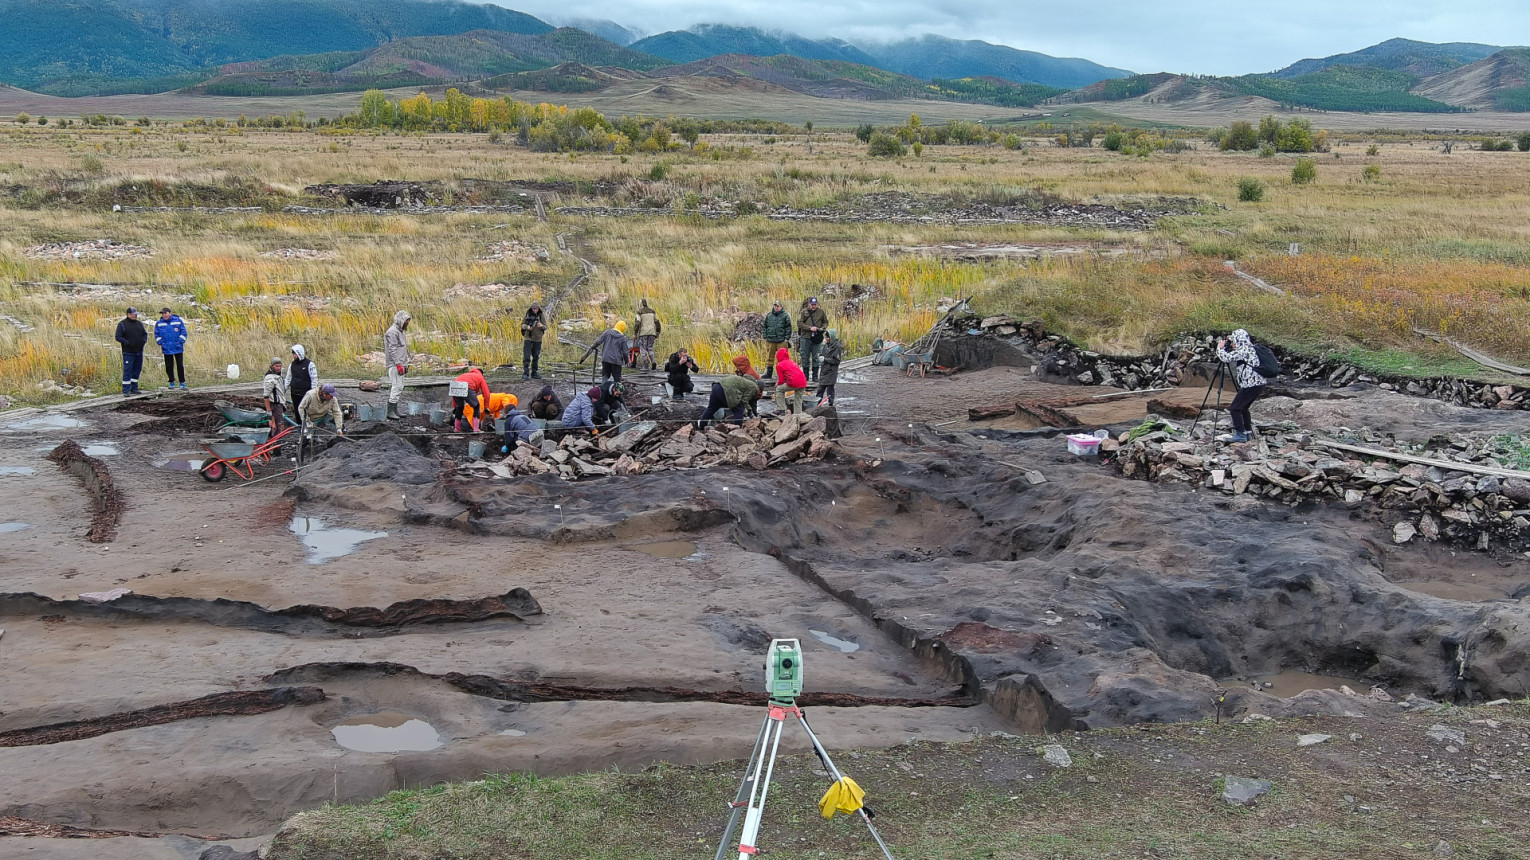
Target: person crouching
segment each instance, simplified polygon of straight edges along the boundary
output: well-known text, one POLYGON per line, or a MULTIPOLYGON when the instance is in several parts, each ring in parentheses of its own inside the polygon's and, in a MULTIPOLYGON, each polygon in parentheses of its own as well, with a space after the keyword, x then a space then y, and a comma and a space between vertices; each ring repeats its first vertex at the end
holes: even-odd
POLYGON ((683 402, 685 395, 694 391, 694 383, 689 376, 693 372, 699 372, 699 367, 689 355, 687 349, 682 347, 669 357, 664 368, 672 394, 672 400, 683 402))
POLYGON ((734 374, 712 384, 708 405, 697 425, 699 429, 705 429, 708 424, 715 420, 718 412, 725 409, 729 411, 729 422, 740 423, 746 413, 762 394, 762 384, 753 378, 734 374))

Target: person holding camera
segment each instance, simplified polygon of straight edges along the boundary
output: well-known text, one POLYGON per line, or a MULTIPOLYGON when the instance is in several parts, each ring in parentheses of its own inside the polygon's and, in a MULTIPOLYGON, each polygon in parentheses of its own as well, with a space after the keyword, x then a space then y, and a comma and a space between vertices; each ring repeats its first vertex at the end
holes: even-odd
POLYGON ((1267 380, 1260 370, 1261 361, 1255 346, 1246 330, 1238 329, 1232 332, 1230 345, 1226 337, 1217 340, 1217 358, 1231 368, 1238 391, 1228 410, 1232 420, 1234 433, 1224 440, 1236 443, 1249 442, 1252 437, 1250 407, 1266 390, 1267 380))

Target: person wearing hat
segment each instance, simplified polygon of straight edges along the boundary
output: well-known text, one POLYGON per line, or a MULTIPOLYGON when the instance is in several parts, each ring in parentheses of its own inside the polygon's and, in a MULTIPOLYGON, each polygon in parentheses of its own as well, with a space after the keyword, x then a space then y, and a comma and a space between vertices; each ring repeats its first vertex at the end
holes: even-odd
POLYGON ((564 408, 561 400, 550 385, 542 388, 531 403, 530 410, 534 418, 546 420, 554 420, 560 418, 564 408))
POLYGON ((287 393, 283 378, 283 360, 278 357, 272 357, 262 381, 265 406, 270 415, 269 425, 272 436, 280 432, 283 424, 285 410, 287 403, 287 393))
POLYGON ((708 405, 697 425, 698 429, 705 429, 708 424, 715 420, 719 411, 726 409, 730 412, 728 420, 736 424, 743 420, 745 412, 758 401, 762 394, 762 384, 754 378, 742 375, 735 374, 723 377, 720 381, 712 384, 708 405))
POLYGON ((818 375, 817 393, 819 406, 834 405, 835 388, 840 364, 843 358, 844 348, 843 342, 837 337, 837 329, 826 329, 826 339, 823 345, 821 370, 818 375))
POLYGON ((541 379, 539 372, 539 362, 544 335, 547 330, 547 323, 540 303, 533 303, 526 312, 519 329, 523 337, 523 370, 522 379, 541 379))
POLYGON ((828 324, 827 314, 819 305, 817 297, 809 297, 801 310, 797 323, 797 330, 799 338, 799 360, 810 381, 817 380, 820 368, 820 353, 828 324))
POLYGON ((391 326, 384 333, 384 360, 387 368, 390 385, 386 416, 388 420, 397 420, 401 417, 398 410, 404 387, 404 377, 408 371, 409 360, 406 333, 412 318, 407 311, 399 310, 394 315, 391 326))
POLYGON ((303 426, 315 426, 327 419, 332 420, 337 434, 343 436, 343 413, 333 384, 326 383, 319 387, 308 392, 299 405, 297 410, 299 420, 303 426))
POLYGON ((124 318, 120 320, 116 328, 115 339, 121 345, 122 359, 122 395, 139 394, 139 380, 142 372, 144 348, 148 337, 147 329, 138 318, 138 310, 134 307, 128 307, 124 318))
POLYGON ((154 337, 163 354, 168 388, 186 390, 183 354, 188 334, 184 321, 168 307, 163 307, 154 329, 154 337))
POLYGON ((316 365, 306 355, 305 347, 300 344, 294 344, 289 348, 293 359, 284 370, 283 381, 288 393, 288 402, 300 405, 308 393, 318 387, 318 377, 316 365))
POLYGON ((765 316, 761 334, 767 343, 765 352, 767 367, 762 379, 768 380, 772 378, 775 364, 774 358, 778 350, 788 347, 793 333, 793 324, 791 316, 784 310, 781 301, 773 302, 772 310, 765 316))
POLYGON ((626 406, 622 399, 625 393, 625 386, 619 380, 607 380, 598 387, 600 398, 594 403, 593 410, 594 425, 600 427, 616 423, 615 415, 618 411, 626 410, 626 406))
POLYGON ((799 413, 803 412, 803 397, 808 386, 808 382, 801 367, 791 360, 788 350, 784 348, 777 351, 776 360, 779 376, 775 390, 775 400, 780 414, 785 415, 790 411, 799 413), (788 394, 795 398, 794 408, 788 409, 788 394))
POLYGON ((518 409, 518 402, 514 395, 507 395, 510 400, 502 415, 505 423, 501 453, 507 453, 518 442, 526 442, 530 443, 532 436, 538 429, 527 416, 518 409))
POLYGON ((601 334, 591 345, 580 358, 578 363, 582 364, 584 360, 594 354, 598 353, 602 368, 602 380, 613 379, 619 382, 626 359, 627 351, 626 324, 620 320, 601 334))
POLYGON ((646 358, 650 371, 657 367, 654 351, 655 342, 662 331, 662 324, 655 312, 648 304, 647 299, 641 299, 641 304, 636 316, 633 330, 636 348, 630 366, 636 369, 640 358, 646 358))
POLYGON ((595 426, 593 421, 594 413, 594 404, 602 398, 604 392, 598 385, 576 395, 570 402, 567 408, 562 415, 562 426, 565 430, 584 429, 595 431, 595 426))

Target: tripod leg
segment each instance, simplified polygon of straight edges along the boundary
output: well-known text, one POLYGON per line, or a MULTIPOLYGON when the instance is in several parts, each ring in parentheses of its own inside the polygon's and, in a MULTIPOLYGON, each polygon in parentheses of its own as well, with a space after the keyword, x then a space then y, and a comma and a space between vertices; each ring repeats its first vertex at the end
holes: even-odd
MULTIPOLYGON (((842 779, 842 775, 832 761, 827 752, 808 723, 805 713, 798 711, 799 720, 809 739, 833 780, 837 782, 842 779)), ((858 812, 885 857, 889 860, 894 860, 888 848, 875 827, 870 816, 863 807, 858 812)))
POLYGON ((767 716, 763 723, 747 765, 745 775, 735 799, 731 806, 732 809, 727 827, 717 850, 714 860, 723 860, 738 825, 739 819, 746 805, 746 800, 752 796, 755 784, 756 759, 761 755, 771 724, 771 719, 767 716))
MULTIPOLYGON (((1206 391, 1205 395, 1196 419, 1192 424, 1188 435, 1193 438, 1196 429, 1200 421, 1200 415, 1205 409, 1211 398, 1212 391, 1216 389, 1218 400, 1218 411, 1220 407, 1220 384, 1222 379, 1223 365, 1219 364, 1206 391)), ((1215 429, 1215 421, 1214 419, 1213 434, 1215 429)))
POLYGON ((739 847, 739 860, 748 860, 760 850, 755 845, 778 751, 784 720, 784 714, 773 707, 767 720, 770 724, 768 728, 770 751, 767 763, 763 755, 757 760, 753 771, 755 783, 751 788, 749 802, 742 829, 739 847), (763 766, 764 772, 762 780, 759 774, 763 766))

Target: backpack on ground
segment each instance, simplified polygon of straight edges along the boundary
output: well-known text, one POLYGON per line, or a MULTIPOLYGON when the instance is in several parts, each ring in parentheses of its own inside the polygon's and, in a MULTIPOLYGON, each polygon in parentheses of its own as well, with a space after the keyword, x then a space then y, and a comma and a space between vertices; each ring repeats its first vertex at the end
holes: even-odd
POLYGON ((1268 347, 1261 345, 1255 344, 1254 349, 1258 358, 1258 362, 1255 368, 1258 373, 1267 379, 1271 379, 1277 377, 1283 373, 1283 368, 1273 351, 1268 347))

